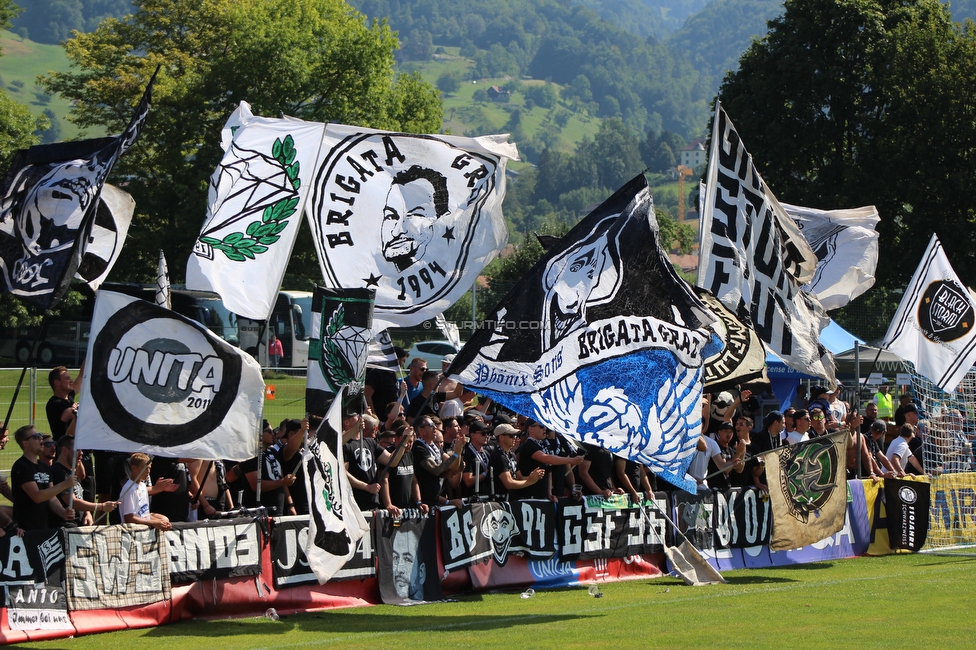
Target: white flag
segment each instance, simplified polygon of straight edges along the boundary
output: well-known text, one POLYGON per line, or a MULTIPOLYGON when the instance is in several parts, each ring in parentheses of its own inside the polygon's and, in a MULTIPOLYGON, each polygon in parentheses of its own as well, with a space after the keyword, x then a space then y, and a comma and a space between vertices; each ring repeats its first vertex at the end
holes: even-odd
POLYGON ((878 234, 875 229, 880 220, 876 207, 870 206, 851 209, 825 210, 796 206, 783 203, 782 207, 796 223, 818 258, 818 262, 813 280, 802 288, 816 296, 826 310, 839 309, 862 294, 874 284, 878 257, 878 234))
POLYGON ((883 347, 914 364, 918 372, 929 379, 947 393, 951 393, 976 362, 976 336, 974 332, 974 318, 976 314, 976 302, 971 291, 961 282, 951 266, 937 237, 933 234, 922 260, 905 292, 882 344, 883 347))
POLYGON ((366 364, 368 369, 380 369, 396 372, 400 371, 399 361, 388 330, 383 330, 374 336, 369 344, 367 362, 366 364))
POLYGON ((460 350, 461 346, 459 330, 456 324, 447 322, 443 314, 438 314, 435 319, 435 322, 438 328, 444 335, 451 345, 460 350))
POLYGON ((412 135, 330 124, 326 129, 322 159, 307 212, 327 286, 376 289, 375 331, 391 326, 414 326, 442 312, 466 292, 485 265, 499 253, 508 239, 501 208, 504 195, 506 162, 517 159, 516 145, 507 143, 507 135, 470 138, 436 135, 412 135))
POLYGON ((105 184, 102 188, 98 209, 81 262, 76 273, 76 277, 88 283, 96 292, 112 269, 120 254, 130 226, 135 207, 135 201, 128 193, 110 184, 105 184))
POLYGON ((302 451, 307 494, 311 496, 308 534, 305 549, 310 569, 314 572, 319 583, 323 584, 333 577, 354 554, 359 540, 369 531, 366 522, 352 495, 352 489, 345 471, 342 446, 341 390, 315 435, 310 438, 306 449, 302 451))
POLYGON ((820 344, 819 333, 830 321, 817 297, 800 289, 814 278, 818 257, 764 182, 727 115, 717 102, 700 227, 701 241, 697 285, 708 290, 734 313, 739 313, 740 304, 751 319, 751 325, 768 348, 792 368, 823 378, 832 384, 836 383, 833 356, 820 344))
POLYGON ((237 110, 228 123, 236 120, 240 124, 225 126, 225 131, 233 131, 233 138, 220 164, 210 180, 207 217, 187 264, 186 288, 218 292, 228 310, 245 317, 262 321, 268 319, 274 306, 299 227, 302 213, 316 167, 325 125, 293 119, 274 119, 243 115, 237 110))
POLYGON ((155 304, 168 309, 172 309, 169 276, 164 251, 160 249, 157 273, 157 280, 155 296, 155 304))
POLYGON ((79 448, 133 452, 205 459, 246 460, 256 455, 264 400, 264 385, 259 364, 249 355, 223 341, 199 323, 157 305, 122 294, 101 290, 97 294, 85 367, 76 435, 79 448))

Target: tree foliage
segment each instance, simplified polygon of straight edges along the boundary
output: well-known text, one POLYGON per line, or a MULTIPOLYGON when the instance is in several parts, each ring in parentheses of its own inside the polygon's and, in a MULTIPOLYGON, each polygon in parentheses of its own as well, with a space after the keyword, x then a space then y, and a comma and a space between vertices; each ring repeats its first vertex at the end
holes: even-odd
MULTIPOLYGON (((393 54, 398 40, 385 22, 369 21, 341 0, 137 0, 135 13, 122 20, 107 19, 92 33, 80 34, 63 44, 74 70, 50 75, 42 80, 47 89, 75 102, 70 119, 83 127, 100 125, 110 132, 121 132, 153 71, 161 66, 154 93, 154 103, 143 137, 116 167, 116 177, 127 179, 126 189, 136 198, 137 213, 115 275, 129 280, 153 277, 159 247, 173 260, 186 259, 205 215, 207 181, 220 159, 220 129, 238 103, 247 100, 256 114, 273 116, 284 114, 315 121, 334 122, 410 132, 438 132, 442 120, 438 91, 415 75, 395 75, 393 54)), ((303 242, 292 260, 309 274, 316 268, 309 242, 303 242)), ((184 267, 173 263, 170 276, 178 283, 184 267)))

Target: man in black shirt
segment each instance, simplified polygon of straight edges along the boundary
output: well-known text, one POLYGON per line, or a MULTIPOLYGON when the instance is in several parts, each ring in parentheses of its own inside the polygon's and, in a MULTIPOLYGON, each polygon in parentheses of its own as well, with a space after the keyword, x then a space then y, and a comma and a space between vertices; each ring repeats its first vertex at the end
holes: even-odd
POLYGON ((521 494, 525 489, 544 481, 545 475, 545 467, 537 467, 523 478, 517 478, 518 473, 517 464, 512 452, 519 432, 514 426, 503 424, 497 427, 494 433, 497 444, 496 448, 491 454, 489 460, 489 479, 492 485, 491 492, 492 499, 507 500, 510 493, 516 492, 518 498, 525 498, 521 494))
POLYGON ((49 371, 49 383, 54 393, 47 403, 46 412, 52 435, 55 441, 59 440, 65 433, 70 422, 76 416, 78 405, 74 400, 76 392, 80 388, 84 364, 83 365, 75 380, 72 380, 67 368, 63 366, 58 366, 49 371))
POLYGON ((603 496, 608 499, 616 493, 623 493, 622 489, 616 488, 613 481, 614 467, 613 455, 607 450, 593 444, 584 444, 585 454, 580 465, 579 473, 583 489, 583 494, 603 496))
MULTIPOLYGON (((295 514, 287 512, 286 507, 287 493, 285 488, 295 483, 296 477, 292 474, 283 474, 279 454, 273 449, 274 433, 269 423, 264 420, 263 441, 261 483, 261 503, 266 509, 269 516, 279 516, 287 514, 295 514)), ((243 478, 248 489, 245 490, 243 505, 250 507, 256 507, 257 471, 258 458, 255 457, 240 464, 237 470, 243 478)))
POLYGON ((380 446, 375 436, 377 424, 369 415, 363 417, 363 430, 360 437, 346 442, 343 447, 343 459, 354 497, 360 509, 366 511, 378 508, 381 485, 376 481, 379 464, 386 465, 392 460, 392 454, 384 448, 380 446))
MULTIPOLYGON (((518 454, 518 468, 521 475, 526 478, 537 468, 542 468, 548 472, 549 466, 556 465, 561 469, 565 466, 577 466, 583 462, 583 457, 567 457, 557 456, 547 453, 543 446, 546 436, 546 427, 532 419, 525 421, 526 430, 528 435, 519 447, 518 454)), ((516 497, 522 499, 527 498, 547 499, 551 498, 551 486, 548 476, 545 480, 523 488, 516 497)), ((499 430, 504 428, 517 432, 519 431, 510 425, 504 424, 496 427, 496 437, 499 430)))
POLYGON ((417 418, 417 430, 419 437, 413 448, 414 454, 415 474, 419 485, 422 502, 432 509, 439 505, 439 497, 443 484, 445 473, 461 471, 461 452, 466 441, 461 434, 454 439, 453 451, 450 455, 444 454, 440 446, 435 443, 436 429, 430 416, 423 415, 417 418))
POLYGON ((72 520, 75 515, 73 510, 64 508, 56 496, 62 491, 73 488, 77 481, 72 476, 56 484, 51 483, 49 468, 38 463, 43 436, 31 425, 26 425, 15 431, 15 440, 22 448, 23 454, 12 466, 10 477, 10 485, 13 497, 13 518, 23 530, 35 530, 49 528, 65 519, 72 520))
POLYGON ((486 447, 488 432, 486 425, 479 420, 468 425, 469 441, 462 453, 463 470, 461 491, 462 497, 486 496, 490 494, 489 473, 489 453, 486 447))
MULTIPOLYGON (((377 368, 372 368, 367 371, 365 382, 364 395, 368 405, 376 416, 383 420, 386 415, 385 410, 388 403, 398 400, 398 380, 396 371, 377 368)), ((407 353, 400 347, 395 348, 398 358, 398 362, 401 368, 407 359, 407 353)))
POLYGON ((407 436, 399 452, 399 459, 395 454, 390 463, 390 468, 384 476, 381 485, 380 497, 381 507, 385 508, 392 517, 400 517, 402 509, 416 507, 425 515, 429 510, 428 506, 422 502, 419 486, 415 474, 415 464, 412 450, 414 442, 414 433, 412 427, 405 426, 397 432, 397 445, 403 436, 407 436))

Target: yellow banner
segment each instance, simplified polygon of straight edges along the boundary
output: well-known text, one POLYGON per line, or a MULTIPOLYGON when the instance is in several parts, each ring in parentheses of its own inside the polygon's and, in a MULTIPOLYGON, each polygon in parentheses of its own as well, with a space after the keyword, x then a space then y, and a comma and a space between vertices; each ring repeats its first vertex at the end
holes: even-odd
POLYGON ((958 545, 976 545, 976 473, 945 474, 931 479, 931 499, 929 532, 924 550, 935 549, 958 545))

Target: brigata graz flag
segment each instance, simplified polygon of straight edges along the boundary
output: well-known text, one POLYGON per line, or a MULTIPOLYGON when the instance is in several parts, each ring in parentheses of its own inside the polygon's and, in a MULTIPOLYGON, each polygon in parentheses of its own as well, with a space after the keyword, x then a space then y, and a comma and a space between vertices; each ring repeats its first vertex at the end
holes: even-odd
POLYGON ((543 256, 491 313, 489 318, 462 349, 452 364, 451 377, 521 414, 535 418, 548 427, 582 441, 597 444, 618 455, 649 465, 656 474, 677 485, 694 491, 695 485, 684 478, 700 432, 703 359, 714 354, 720 344, 703 325, 713 318, 689 286, 678 277, 659 243, 652 201, 644 177, 639 175, 586 217, 543 256))
POLYGON ((847 504, 846 461, 846 441, 850 434, 845 430, 833 434, 814 438, 808 441, 778 449, 765 456, 773 523, 770 545, 771 550, 785 550, 798 548, 829 537, 843 528, 847 504))
POLYGON ((826 310, 839 309, 862 294, 874 284, 878 257, 878 233, 875 229, 880 220, 877 210, 873 205, 851 209, 823 210, 791 205, 783 203, 782 207, 795 222, 817 256, 818 262, 813 278, 803 289, 817 296, 826 310))
POLYGON ((830 322, 817 297, 800 288, 813 279, 818 260, 813 250, 762 179, 750 155, 721 105, 716 101, 713 131, 700 221, 701 251, 697 285, 707 289, 735 314, 748 316, 752 327, 766 345, 790 367, 835 383, 835 369, 832 356, 819 342, 820 331, 830 322))
POLYGON ((17 152, 0 189, 0 291, 9 292, 44 310, 54 306, 64 294, 80 265, 93 225, 102 187, 119 157, 130 148, 141 132, 149 111, 154 75, 125 132, 118 136, 36 146, 17 152))
POLYGON ((344 401, 351 410, 361 412, 363 390, 370 345, 373 339, 371 329, 375 291, 371 289, 336 289, 315 287, 312 304, 311 331, 306 391, 306 412, 323 416, 335 396, 345 387, 344 401))
POLYGON ((309 440, 302 459, 305 471, 306 490, 310 497, 309 525, 305 548, 309 564, 320 584, 326 583, 355 553, 359 541, 368 531, 367 524, 355 501, 344 467, 342 448, 342 432, 341 399, 336 398, 333 402, 318 431, 309 440))
POLYGON ((884 348, 913 363, 920 374, 926 377, 947 393, 952 393, 976 362, 976 329, 973 324, 976 313, 976 301, 952 268, 937 236, 933 234, 924 255, 904 294, 882 344, 884 348))
POLYGON ((220 164, 210 179, 207 216, 187 264, 186 288, 217 292, 229 310, 247 318, 263 321, 271 315, 301 221, 301 217, 319 155, 325 125, 296 119, 276 119, 253 116, 245 103, 229 119, 233 137, 220 164))
POLYGON ((259 364, 249 355, 222 340, 200 324, 168 309, 122 294, 101 290, 97 294, 82 388, 76 437, 79 448, 131 452, 140 451, 172 457, 243 460, 255 456, 263 406, 264 385, 259 364))
POLYGON ((468 290, 483 267, 499 253, 508 239, 501 208, 505 187, 506 160, 518 158, 515 146, 506 142, 508 135, 471 138, 436 135, 409 135, 331 124, 326 129, 323 151, 307 213, 327 286, 376 289, 376 328, 416 325, 442 312, 468 290))

